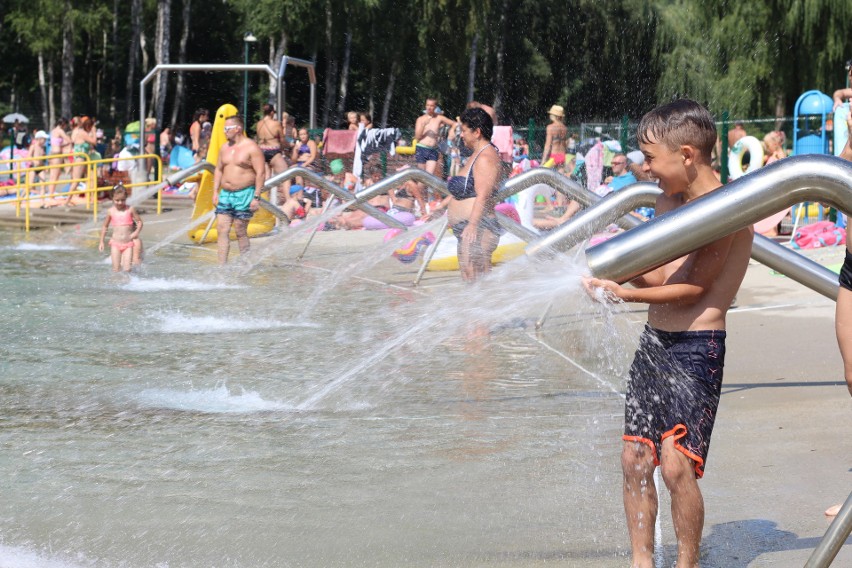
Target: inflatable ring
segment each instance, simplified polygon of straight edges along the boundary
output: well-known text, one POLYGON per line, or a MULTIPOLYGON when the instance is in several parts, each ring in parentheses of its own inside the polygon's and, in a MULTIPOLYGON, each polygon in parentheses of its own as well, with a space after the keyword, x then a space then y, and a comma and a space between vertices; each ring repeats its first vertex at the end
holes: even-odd
POLYGON ((763 166, 764 158, 764 152, 762 143, 756 138, 752 136, 745 136, 736 142, 729 152, 728 161, 728 166, 730 178, 734 180, 763 166), (743 170, 742 160, 747 151, 750 156, 748 168, 743 170))

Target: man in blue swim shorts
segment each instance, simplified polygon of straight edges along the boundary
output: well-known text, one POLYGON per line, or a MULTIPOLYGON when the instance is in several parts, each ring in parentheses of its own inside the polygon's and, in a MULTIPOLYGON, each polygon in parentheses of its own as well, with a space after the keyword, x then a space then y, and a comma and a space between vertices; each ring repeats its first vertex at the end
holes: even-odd
POLYGON ((217 240, 219 265, 227 264, 230 247, 230 232, 233 225, 241 255, 249 252, 250 246, 247 230, 249 222, 259 205, 259 200, 265 180, 265 162, 262 150, 256 143, 245 135, 243 119, 238 115, 226 117, 224 128, 227 142, 220 150, 213 183, 213 203, 217 217, 217 240))
MULTIPOLYGON (((457 126, 456 122, 439 113, 436 98, 427 98, 425 104, 425 112, 415 121, 415 138, 417 142, 415 152, 415 158, 417 167, 433 175, 435 174, 440 156, 438 149, 439 137, 439 132, 442 126, 448 126, 452 129, 457 126)), ((415 199, 418 203, 425 202, 424 196, 426 189, 425 184, 417 183, 415 199)), ((420 215, 425 215, 427 211, 421 211, 420 215)))

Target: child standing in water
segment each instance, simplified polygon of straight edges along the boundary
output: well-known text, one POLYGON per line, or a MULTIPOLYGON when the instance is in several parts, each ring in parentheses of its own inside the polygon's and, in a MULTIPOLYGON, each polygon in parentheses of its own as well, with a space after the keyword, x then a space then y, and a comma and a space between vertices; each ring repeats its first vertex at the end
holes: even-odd
MULTIPOLYGON (((585 277, 584 286, 591 297, 649 304, 648 320, 629 373, 622 452, 623 497, 632 552, 632 568, 653 568, 654 531, 658 502, 652 474, 657 464, 671 495, 671 510, 678 546, 677 568, 699 567, 699 548, 704 522, 704 502, 696 479, 703 477, 715 415, 720 399, 725 348, 725 316, 746 272, 754 233, 750 225, 631 281, 635 288, 626 288, 613 281, 585 277)), ((713 118, 705 108, 691 100, 679 100, 655 109, 644 116, 636 133, 650 173, 658 178, 662 193, 655 204, 658 215, 675 209, 720 187, 711 166, 711 153, 717 137, 713 118)))
POLYGON ((112 193, 113 206, 108 210, 100 235, 99 251, 104 251, 104 239, 109 226, 113 226, 111 237, 109 243, 111 251, 112 268, 114 272, 124 271, 129 273, 131 265, 138 266, 141 262, 141 249, 142 245, 139 235, 144 225, 136 209, 127 205, 127 190, 123 185, 119 184, 113 188, 112 193))

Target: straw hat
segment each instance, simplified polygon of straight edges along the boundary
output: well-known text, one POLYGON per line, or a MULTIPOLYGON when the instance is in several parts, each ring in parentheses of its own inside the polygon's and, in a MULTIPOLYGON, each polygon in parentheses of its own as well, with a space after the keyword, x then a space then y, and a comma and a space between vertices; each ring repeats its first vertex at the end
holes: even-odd
POLYGON ((549 110, 548 113, 549 115, 553 115, 561 118, 564 117, 564 110, 562 106, 557 105, 553 105, 549 110))

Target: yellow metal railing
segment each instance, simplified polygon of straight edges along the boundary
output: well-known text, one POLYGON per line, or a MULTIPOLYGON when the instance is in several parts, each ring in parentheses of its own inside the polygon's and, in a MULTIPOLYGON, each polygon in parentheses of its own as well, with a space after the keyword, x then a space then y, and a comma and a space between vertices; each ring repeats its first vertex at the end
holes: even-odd
MULTIPOLYGON (((162 184, 162 161, 160 157, 153 154, 92 160, 85 153, 50 155, 33 158, 19 158, 7 160, 0 160, 0 174, 11 176, 17 183, 5 187, 17 196, 9 202, 15 202, 16 216, 20 217, 23 208, 25 219, 25 230, 29 232, 31 215, 30 211, 32 201, 44 200, 46 187, 69 184, 68 191, 50 193, 51 198, 65 196, 69 199, 75 194, 84 194, 86 199, 85 207, 93 210, 93 219, 97 222, 98 212, 98 204, 97 193, 112 188, 112 185, 98 186, 97 170, 99 165, 123 161, 146 160, 151 159, 155 160, 157 173, 154 180, 124 184, 128 189, 162 184), (36 174, 56 169, 73 168, 84 166, 84 177, 59 179, 52 181, 34 181, 36 174), (51 159, 70 159, 74 160, 58 164, 48 164, 51 159), (40 194, 32 194, 35 188, 43 188, 40 194), (84 188, 75 187, 82 183, 84 188), (11 166, 8 170, 1 166, 11 166)), ((162 213, 162 192, 157 192, 157 214, 162 213)))

